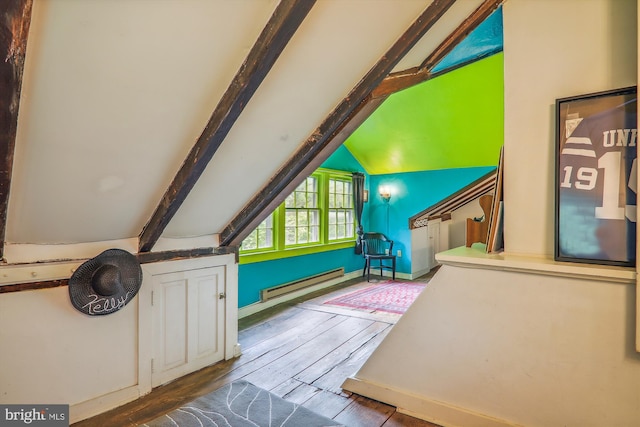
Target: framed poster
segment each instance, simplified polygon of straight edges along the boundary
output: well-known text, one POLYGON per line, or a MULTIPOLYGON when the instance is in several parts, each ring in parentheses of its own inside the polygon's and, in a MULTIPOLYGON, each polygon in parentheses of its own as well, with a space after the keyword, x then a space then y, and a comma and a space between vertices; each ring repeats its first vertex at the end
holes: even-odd
POLYGON ((634 266, 636 254, 637 130, 637 87, 614 90, 556 100, 556 201, 555 224, 555 260, 568 261, 610 265, 634 266))

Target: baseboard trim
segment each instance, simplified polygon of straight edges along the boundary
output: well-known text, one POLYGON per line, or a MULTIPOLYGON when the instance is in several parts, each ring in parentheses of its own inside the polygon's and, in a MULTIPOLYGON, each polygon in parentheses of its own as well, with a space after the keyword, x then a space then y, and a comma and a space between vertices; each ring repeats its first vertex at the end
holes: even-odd
POLYGON ((110 393, 76 404, 70 406, 70 424, 78 422, 97 415, 130 402, 137 399, 142 395, 140 387, 136 385, 110 393))
MULTIPOLYGON (((242 307, 238 309, 238 318, 240 319, 272 307, 289 301, 316 291, 328 288, 349 280, 363 276, 361 270, 357 270, 352 272, 348 273, 341 277, 329 280, 313 286, 286 294, 263 302, 259 302, 242 307)), ((396 272, 396 279, 412 280, 413 278, 411 274, 396 272)), ((392 273, 388 271, 383 271, 383 277, 392 278, 392 273)), ((375 276, 379 276, 379 272, 375 276)))
POLYGON ((341 277, 329 280, 306 288, 273 298, 263 302, 259 302, 242 307, 238 309, 238 318, 240 319, 272 307, 289 301, 311 293, 320 290, 334 286, 351 279, 356 278, 361 276, 361 271, 357 270, 352 272, 348 273, 341 277))
POLYGON ((521 427, 520 425, 508 421, 477 413, 442 402, 434 400, 408 392, 357 378, 352 377, 346 379, 342 386, 343 389, 396 407, 398 412, 445 427, 521 427))
POLYGON ((425 275, 429 273, 432 270, 429 268, 421 270, 415 272, 410 275, 409 279, 412 280, 425 275))
MULTIPOLYGON (((409 280, 413 280, 413 277, 414 278, 412 274, 404 273, 396 271, 395 278, 396 276, 396 280, 400 279, 409 280)), ((383 277, 387 277, 391 279, 392 277, 392 272, 388 271, 383 271, 383 277)), ((379 276, 379 271, 378 269, 375 273, 376 276, 379 276)), ((372 268, 372 269, 372 277, 374 274, 373 272, 374 268, 372 268)))

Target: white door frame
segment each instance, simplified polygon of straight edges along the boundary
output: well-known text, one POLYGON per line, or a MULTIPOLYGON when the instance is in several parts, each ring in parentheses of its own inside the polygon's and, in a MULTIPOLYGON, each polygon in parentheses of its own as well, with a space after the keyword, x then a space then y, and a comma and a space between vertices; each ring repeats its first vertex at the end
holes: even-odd
POLYGON ((143 275, 143 283, 138 295, 140 312, 138 336, 139 362, 139 387, 140 395, 150 392, 152 388, 151 369, 151 362, 153 355, 152 326, 152 307, 151 302, 153 286, 153 276, 170 273, 208 268, 220 266, 225 266, 225 292, 226 296, 224 307, 224 359, 228 360, 239 355, 238 334, 238 266, 235 259, 235 254, 227 254, 183 260, 168 261, 142 265, 143 275))

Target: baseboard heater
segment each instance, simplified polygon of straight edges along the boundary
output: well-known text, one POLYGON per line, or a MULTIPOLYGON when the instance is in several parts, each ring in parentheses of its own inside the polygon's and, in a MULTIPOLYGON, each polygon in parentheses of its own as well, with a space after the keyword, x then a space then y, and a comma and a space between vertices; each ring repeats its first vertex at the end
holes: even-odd
POLYGON ((261 290, 261 301, 263 302, 278 296, 299 290, 332 279, 344 276, 344 268, 339 268, 325 272, 273 287, 261 290))

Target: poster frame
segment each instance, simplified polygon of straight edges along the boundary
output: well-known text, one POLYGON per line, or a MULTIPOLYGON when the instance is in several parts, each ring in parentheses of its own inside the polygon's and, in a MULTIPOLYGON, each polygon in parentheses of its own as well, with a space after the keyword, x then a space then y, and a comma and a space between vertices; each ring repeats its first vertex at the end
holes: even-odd
MULTIPOLYGON (((636 236, 628 233, 633 228, 617 226, 616 230, 624 228, 625 232, 599 232, 600 224, 593 232, 586 226, 579 233, 588 233, 588 240, 597 242, 601 252, 597 254, 571 254, 561 248, 561 242, 579 242, 583 235, 578 236, 574 231, 579 228, 570 226, 568 219, 562 223, 561 209, 572 209, 571 198, 567 196, 566 188, 575 188, 577 183, 586 189, 595 184, 597 179, 603 179, 607 168, 600 168, 601 164, 596 162, 597 149, 587 145, 583 146, 594 158, 581 176, 586 179, 579 181, 577 175, 583 168, 574 171, 572 166, 562 165, 561 155, 567 152, 566 142, 583 119, 595 116, 601 126, 604 121, 606 127, 607 113, 616 109, 629 108, 637 112, 637 86, 623 88, 557 99, 555 111, 556 115, 555 188, 555 217, 554 260, 562 261, 631 267, 636 265, 635 256, 629 257, 629 249, 625 252, 627 256, 612 256, 617 250, 607 252, 605 248, 631 248, 636 246, 636 236)), ((625 187, 618 190, 618 205, 626 202, 627 187, 632 188, 637 187, 637 173, 634 168, 625 167, 625 187)), ((628 138, 633 138, 633 146, 622 145, 618 150, 624 163, 629 156, 636 166, 637 113, 635 119, 635 130, 630 130, 628 138)), ((586 218, 585 223, 603 224, 602 219, 597 217, 596 208, 591 208, 594 218, 586 218)), ((626 204, 624 206, 626 215, 632 215, 634 225, 636 220, 635 204, 630 212, 626 204)), ((621 126, 613 120, 609 127, 613 129, 621 126)), ((603 196, 599 203, 604 205, 603 196)), ((603 140, 607 137, 615 138, 608 134, 603 140)), ((586 214, 579 217, 585 218, 586 214)))

